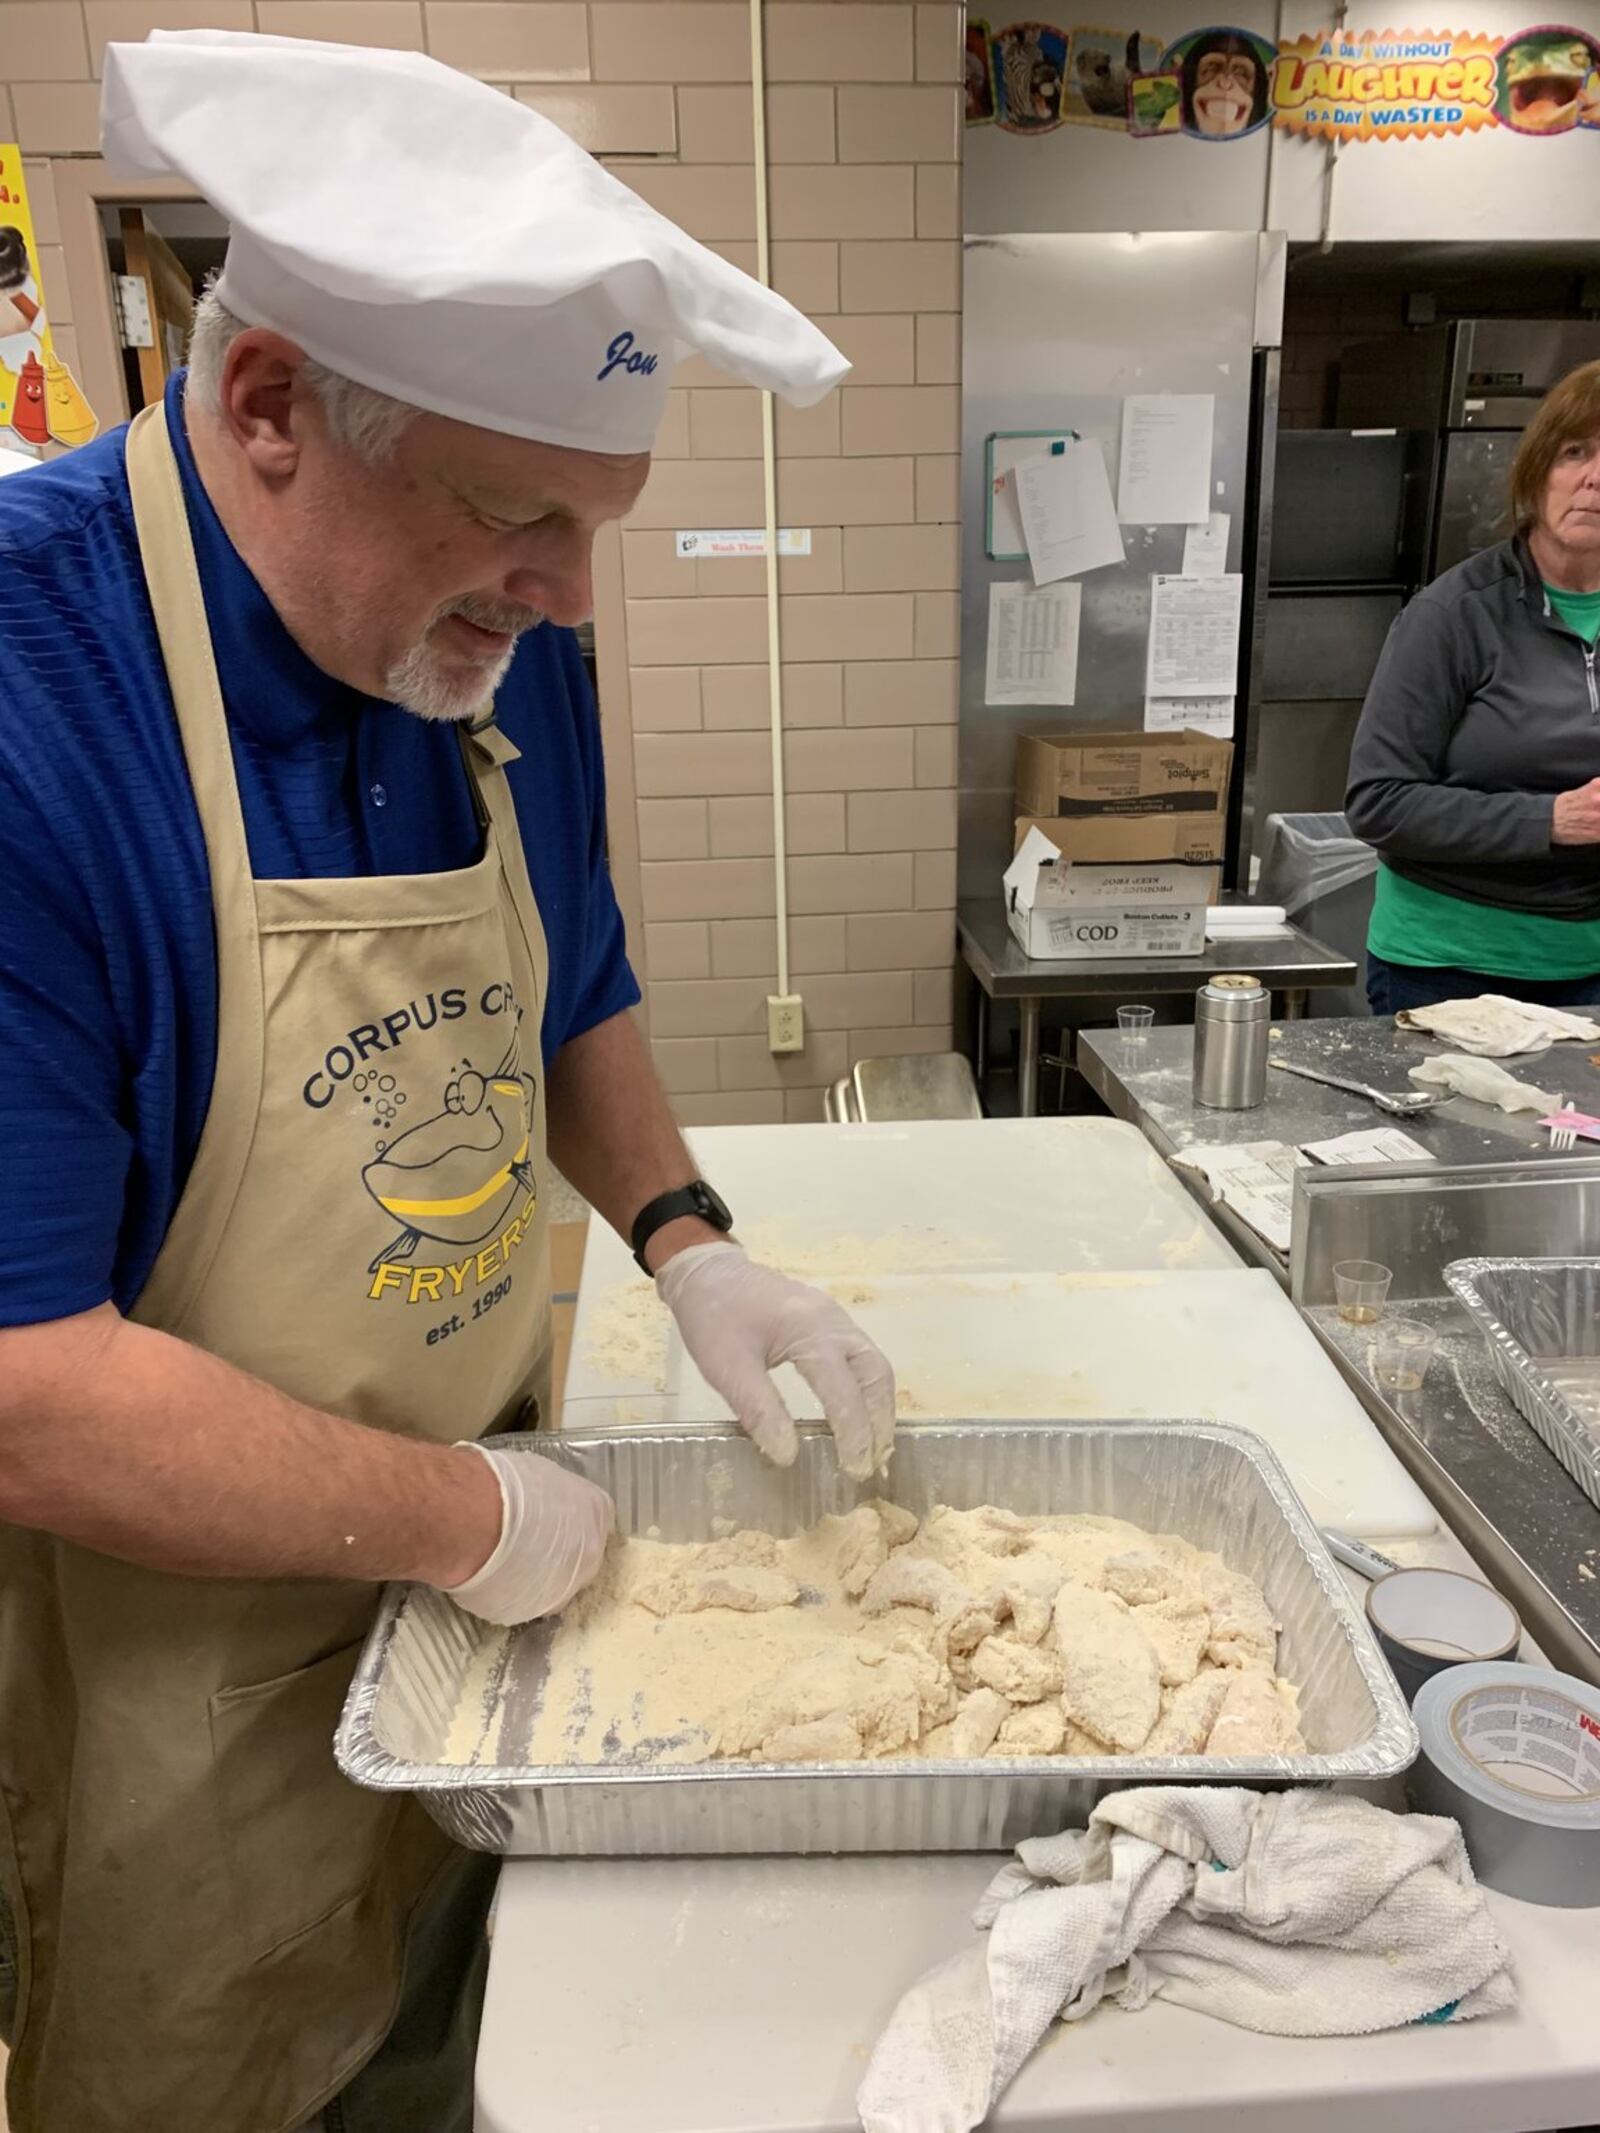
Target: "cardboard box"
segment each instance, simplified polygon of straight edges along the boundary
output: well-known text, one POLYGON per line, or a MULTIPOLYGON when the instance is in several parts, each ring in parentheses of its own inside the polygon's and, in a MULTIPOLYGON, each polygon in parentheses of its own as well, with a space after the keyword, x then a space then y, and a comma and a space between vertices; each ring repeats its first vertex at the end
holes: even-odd
POLYGON ((1026 954, 1036 959, 1075 960, 1194 956, 1205 951, 1205 912, 1218 891, 1217 870, 1172 863, 1154 866, 1081 864, 1067 860, 1038 828, 1029 828, 1003 881, 1008 925, 1026 954))
POLYGON ((1021 814, 1050 824, 1049 833, 1074 861, 1161 860, 1214 863, 1225 857, 1227 800, 1233 743, 1189 729, 1173 733, 1126 733, 1087 738, 1075 735, 1022 735, 1017 743, 1016 796, 1021 814))

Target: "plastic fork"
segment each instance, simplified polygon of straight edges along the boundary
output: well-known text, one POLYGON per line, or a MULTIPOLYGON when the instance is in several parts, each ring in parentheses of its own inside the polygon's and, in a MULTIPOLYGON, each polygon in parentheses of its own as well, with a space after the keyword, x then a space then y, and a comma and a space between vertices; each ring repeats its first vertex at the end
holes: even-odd
MULTIPOLYGON (((1567 1152, 1576 1149, 1578 1136, 1575 1127, 1561 1126, 1551 1123, 1549 1127, 1549 1148, 1556 1152, 1567 1152)), ((1568 1100, 1564 1094, 1557 1098, 1555 1109, 1557 1114, 1566 1112, 1568 1100)))

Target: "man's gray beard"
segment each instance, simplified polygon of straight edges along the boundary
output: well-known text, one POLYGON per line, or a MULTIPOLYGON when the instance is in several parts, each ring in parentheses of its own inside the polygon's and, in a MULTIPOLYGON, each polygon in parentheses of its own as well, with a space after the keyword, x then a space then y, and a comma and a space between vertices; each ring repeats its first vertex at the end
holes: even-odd
POLYGON ((515 655, 515 644, 492 665, 448 657, 432 643, 434 630, 450 615, 458 615, 488 630, 515 632, 518 637, 540 624, 544 617, 505 603, 468 599, 449 604, 436 615, 425 635, 398 660, 385 677, 386 698, 423 719, 442 721, 471 721, 486 712, 515 655))

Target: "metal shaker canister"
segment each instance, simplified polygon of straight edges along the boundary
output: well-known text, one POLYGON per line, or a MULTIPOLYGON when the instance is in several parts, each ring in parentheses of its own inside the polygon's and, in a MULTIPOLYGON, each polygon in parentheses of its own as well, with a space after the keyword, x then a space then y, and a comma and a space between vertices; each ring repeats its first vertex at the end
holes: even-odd
POLYGON ((1193 1090, 1196 1101, 1213 1108, 1242 1109, 1261 1105, 1265 1095, 1271 1002, 1269 994, 1254 975, 1224 973, 1201 988, 1196 1001, 1193 1090))

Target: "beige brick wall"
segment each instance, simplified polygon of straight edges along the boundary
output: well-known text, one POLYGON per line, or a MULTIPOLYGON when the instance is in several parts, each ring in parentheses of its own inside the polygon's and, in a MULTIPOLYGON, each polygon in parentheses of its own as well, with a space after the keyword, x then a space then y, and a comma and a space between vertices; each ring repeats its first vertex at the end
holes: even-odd
MULTIPOLYGON (((662 1074, 685 1123, 819 1118, 823 1088, 863 1055, 944 1049, 951 1039, 957 699, 961 6, 946 0, 766 0, 769 177, 774 283, 833 335, 857 367, 840 393, 818 410, 779 410, 780 519, 812 530, 812 555, 781 564, 792 979, 807 1001, 809 1040, 803 1055, 775 1060, 765 1049, 765 997, 777 978, 763 564, 678 561, 673 530, 761 523, 759 398, 694 361, 679 374, 651 480, 622 537, 621 592, 596 614, 604 668, 628 674, 627 699, 603 702, 611 753, 631 750, 632 794, 614 779, 618 851, 636 853, 648 1024, 662 1074)), ((748 12, 743 0, 0 0, 0 123, 29 158, 47 299, 71 360, 70 307, 52 242, 51 161, 95 151, 99 56, 106 42, 163 27, 210 25, 425 49, 544 112, 697 237, 742 267, 756 264, 748 12)))

